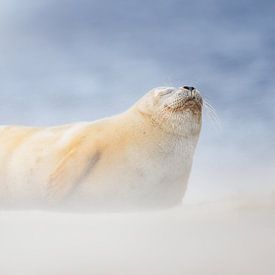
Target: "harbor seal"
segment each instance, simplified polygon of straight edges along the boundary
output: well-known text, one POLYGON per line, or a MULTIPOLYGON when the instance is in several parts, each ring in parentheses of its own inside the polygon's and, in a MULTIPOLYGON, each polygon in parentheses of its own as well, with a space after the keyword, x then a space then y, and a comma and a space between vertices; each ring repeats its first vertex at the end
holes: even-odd
POLYGON ((169 87, 161 87, 152 89, 143 97, 125 112, 118 115, 93 122, 84 122, 54 127, 42 128, 35 128, 19 126, 0 126, 0 201, 1 205, 18 206, 47 206, 86 207, 91 209, 102 208, 113 210, 117 209, 137 207, 163 207, 170 206, 180 203, 185 192, 192 164, 193 155, 199 136, 201 125, 203 100, 198 90, 192 87, 184 86, 179 88, 169 87))

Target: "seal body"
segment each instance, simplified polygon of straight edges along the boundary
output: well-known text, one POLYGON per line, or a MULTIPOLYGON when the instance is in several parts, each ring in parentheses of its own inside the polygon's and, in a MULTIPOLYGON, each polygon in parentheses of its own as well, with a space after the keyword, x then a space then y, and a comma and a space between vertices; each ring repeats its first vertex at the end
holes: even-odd
POLYGON ((43 128, 35 128, 15 126, 0 126, 0 201, 3 206, 60 206, 77 208, 102 209, 114 210, 119 209, 154 207, 164 207, 174 205, 182 201, 192 164, 193 155, 198 139, 201 126, 201 113, 202 99, 197 91, 191 92, 184 88, 154 88, 127 111, 119 115, 94 122, 85 122, 55 127, 43 128))

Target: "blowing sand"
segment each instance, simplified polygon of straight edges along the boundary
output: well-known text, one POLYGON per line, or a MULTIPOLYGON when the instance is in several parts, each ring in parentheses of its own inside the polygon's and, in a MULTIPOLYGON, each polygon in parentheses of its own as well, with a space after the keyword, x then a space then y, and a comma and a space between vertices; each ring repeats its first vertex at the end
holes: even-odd
POLYGON ((37 275, 50 274, 84 274, 125 274, 129 275, 140 274, 157 275, 192 274, 230 274, 271 275, 275 274, 275 207, 271 201, 258 202, 222 202, 204 204, 186 205, 168 210, 153 212, 122 214, 118 213, 108 214, 73 214, 35 211, 9 212, 0 212, 0 274, 33 274, 37 275))

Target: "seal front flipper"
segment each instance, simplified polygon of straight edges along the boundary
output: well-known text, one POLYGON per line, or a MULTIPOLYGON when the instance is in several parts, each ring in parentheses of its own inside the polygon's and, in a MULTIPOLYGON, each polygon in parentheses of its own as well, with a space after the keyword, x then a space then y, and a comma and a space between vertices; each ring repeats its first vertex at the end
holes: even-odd
POLYGON ((50 174, 48 184, 48 197, 49 201, 55 201, 57 202, 64 199, 72 193, 86 178, 96 165, 100 158, 100 152, 96 151, 92 152, 87 155, 87 152, 80 152, 76 148, 67 153, 64 157, 58 164, 54 171, 50 174))

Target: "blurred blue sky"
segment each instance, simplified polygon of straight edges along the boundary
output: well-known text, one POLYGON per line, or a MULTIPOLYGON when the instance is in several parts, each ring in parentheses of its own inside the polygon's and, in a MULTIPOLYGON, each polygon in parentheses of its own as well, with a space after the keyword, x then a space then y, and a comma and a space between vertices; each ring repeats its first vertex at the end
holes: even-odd
MULTIPOLYGON (((120 112, 127 108, 148 90, 156 86, 181 86, 185 84, 198 87, 215 107, 222 123, 222 129, 216 131, 209 121, 205 122, 195 168, 201 172, 194 175, 193 181, 201 181, 198 175, 220 188, 217 172, 230 175, 236 175, 236 179, 231 177, 230 182, 237 182, 239 192, 246 191, 252 181, 256 187, 264 181, 264 185, 275 189, 274 159, 275 133, 275 18, 275 1, 237 0, 164 1, 136 0, 129 1, 55 0, 36 1, 1 0, 0 5, 0 33, 1 37, 0 52, 0 124, 48 125, 83 120, 91 120, 120 112)), ((200 190, 209 187, 196 184, 200 190)), ((234 183, 231 189, 237 190, 234 183)))

